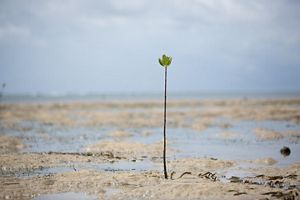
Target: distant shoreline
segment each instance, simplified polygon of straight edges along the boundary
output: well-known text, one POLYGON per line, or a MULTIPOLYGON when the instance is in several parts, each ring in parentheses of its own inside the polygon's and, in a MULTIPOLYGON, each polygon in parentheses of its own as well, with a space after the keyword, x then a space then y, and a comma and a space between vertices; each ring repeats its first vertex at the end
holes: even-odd
MULTIPOLYGON (((160 100, 163 96, 162 92, 160 93, 157 92, 153 93, 122 93, 100 94, 4 94, 1 99, 0 103, 32 103, 55 102, 76 102, 81 101, 85 102, 104 101, 135 101, 156 100, 160 100)), ((300 98, 300 92, 198 92, 174 93, 170 92, 168 96, 168 100, 193 100, 216 99, 281 99, 300 98)))

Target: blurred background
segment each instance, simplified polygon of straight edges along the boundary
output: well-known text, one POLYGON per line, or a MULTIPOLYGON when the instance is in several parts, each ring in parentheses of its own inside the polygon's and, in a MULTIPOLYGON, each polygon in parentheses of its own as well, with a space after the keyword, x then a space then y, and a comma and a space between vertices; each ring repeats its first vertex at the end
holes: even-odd
POLYGON ((265 93, 284 93, 295 94, 300 92, 300 2, 296 0, 276 1, 268 0, 264 1, 256 0, 249 1, 225 0, 94 0, 87 1, 83 0, 46 0, 42 1, 34 0, 21 1, 15 0, 0 0, 0 83, 6 83, 5 94, 37 94, 54 95, 77 94, 132 94, 159 93, 163 91, 163 70, 159 65, 157 59, 164 53, 173 57, 173 62, 169 70, 168 88, 170 93, 265 93))

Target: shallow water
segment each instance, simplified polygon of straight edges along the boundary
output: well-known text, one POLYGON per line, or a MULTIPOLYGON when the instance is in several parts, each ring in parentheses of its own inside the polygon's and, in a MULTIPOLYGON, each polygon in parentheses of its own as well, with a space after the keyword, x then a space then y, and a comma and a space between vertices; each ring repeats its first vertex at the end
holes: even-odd
POLYGON ((43 195, 35 198, 32 200, 96 200, 99 199, 95 196, 89 195, 85 193, 80 193, 68 192, 66 193, 53 194, 43 195))
MULTIPOLYGON (((189 157, 210 157, 219 159, 234 160, 252 160, 270 157, 277 161, 276 166, 283 167, 299 161, 300 149, 300 144, 288 140, 291 138, 285 138, 278 140, 262 140, 256 139, 255 134, 253 131, 256 127, 260 127, 278 131, 299 130, 300 126, 298 125, 289 125, 292 123, 281 121, 262 121, 258 122, 252 121, 239 121, 232 124, 232 127, 225 130, 219 127, 215 126, 210 127, 203 131, 199 132, 189 129, 180 128, 167 130, 167 137, 170 142, 169 146, 179 151, 168 159, 177 159, 189 157), (280 149, 284 146, 288 146, 291 150, 291 154, 287 157, 285 157, 280 154, 280 149), (236 133, 237 135, 232 138, 223 138, 219 136, 223 131, 236 133)), ((162 140, 162 129, 155 129, 151 131, 154 133, 147 137, 141 137, 137 134, 130 140, 146 143, 154 143, 162 140)))
MULTIPOLYGON (((241 161, 254 160, 267 158, 271 158, 277 161, 273 166, 284 167, 299 161, 300 150, 299 139, 294 136, 287 136, 281 139, 275 140, 266 140, 258 139, 254 131, 257 128, 262 128, 282 132, 294 130, 300 131, 300 124, 284 121, 280 121, 264 120, 260 121, 250 120, 235 120, 222 117, 215 117, 213 124, 210 124, 204 131, 197 131, 190 128, 167 128, 168 147, 176 151, 168 153, 168 160, 173 160, 192 157, 193 158, 201 158, 206 157, 218 159, 241 161), (280 149, 284 146, 291 148, 291 154, 285 157, 280 154, 280 149), (225 127, 221 124, 229 124, 225 127)), ((108 140, 135 142, 147 144, 154 144, 162 141, 162 128, 126 128, 122 130, 131 134, 124 137, 113 136, 108 133, 119 130, 116 124, 114 127, 104 125, 100 127, 96 126, 81 127, 63 126, 56 124, 37 122, 39 121, 18 121, 16 127, 7 127, 0 122, 0 132, 23 139, 26 147, 21 151, 26 152, 85 152, 87 147, 108 140), (143 134, 146 132, 150 134, 143 134)), ((156 170, 157 168, 150 158, 144 159, 138 158, 134 161, 127 159, 118 162, 96 163, 68 163, 64 166, 49 168, 45 168, 28 172, 21 172, 20 176, 33 175, 44 175, 74 170, 89 169, 101 171, 135 171, 156 170)), ((125 108, 126 112, 146 112, 144 105, 140 107, 132 105, 125 108)), ((170 108, 170 111, 177 111, 194 108, 186 106, 175 107, 170 108)), ((105 108, 115 112, 115 110, 109 106, 105 108)), ((82 108, 80 107, 70 109, 73 111, 82 108)), ((155 107, 151 107, 152 111, 158 109, 155 107)), ((201 106, 194 109, 204 109, 201 106)), ((243 169, 235 172, 242 173, 243 169)), ((185 120, 192 120, 189 117, 185 120)), ((51 119, 51 114, 48 114, 51 119)))
POLYGON ((63 166, 49 167, 41 167, 41 168, 30 171, 23 171, 21 170, 17 172, 1 172, 1 176, 14 176, 22 178, 26 178, 38 176, 50 176, 55 174, 68 172, 84 170, 107 171, 111 172, 122 171, 138 171, 140 172, 152 170, 158 170, 158 166, 156 165, 148 159, 142 159, 144 160, 139 159, 141 160, 122 160, 113 162, 105 163, 80 162, 75 162, 69 163, 63 166))
POLYGON ((2 131, 11 136, 15 136, 23 139, 27 147, 21 151, 25 152, 81 152, 87 146, 95 143, 95 141, 99 141, 105 138, 105 133, 112 129, 104 128, 70 128, 60 127, 49 125, 42 125, 35 122, 23 122, 20 126, 27 131, 22 131, 11 129, 6 129, 2 127, 2 131))
MULTIPOLYGON (((173 149, 177 150, 175 154, 170 155, 168 159, 177 159, 191 157, 211 157, 219 159, 236 160, 252 160, 270 157, 277 161, 276 165, 282 167, 299 161, 300 149, 300 145, 290 140, 291 136, 276 140, 260 140, 256 138, 253 130, 257 127, 279 131, 300 130, 300 125, 291 124, 290 122, 280 121, 232 121, 230 127, 225 129, 217 126, 212 126, 201 132, 186 128, 167 128, 168 145, 173 149), (280 153, 280 149, 284 146, 288 146, 291 150, 290 156, 284 158, 280 153), (220 134, 225 131, 234 133, 234 137, 221 137, 220 134)), ((109 127, 94 128, 65 128, 38 124, 34 123, 25 122, 21 124, 26 131, 23 132, 11 129, 2 129, 6 134, 23 138, 27 148, 22 151, 27 152, 84 152, 87 146, 98 143, 104 140, 116 139, 106 133, 117 129, 109 127)), ((133 135, 122 140, 151 144, 162 141, 162 128, 147 128, 149 135, 145 136, 140 134, 146 129, 135 128, 125 130, 133 135)), ((135 169, 140 170, 147 169, 151 166, 144 161, 134 163, 125 161, 121 164, 108 164, 107 168, 111 167, 112 170, 128 170, 135 169)))

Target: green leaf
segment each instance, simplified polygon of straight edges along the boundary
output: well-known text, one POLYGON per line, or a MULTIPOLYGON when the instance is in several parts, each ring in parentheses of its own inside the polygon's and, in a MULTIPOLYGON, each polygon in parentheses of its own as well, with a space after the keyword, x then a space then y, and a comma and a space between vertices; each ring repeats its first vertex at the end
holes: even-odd
POLYGON ((168 57, 168 59, 167 66, 171 65, 172 59, 172 57, 168 57))
POLYGON ((162 58, 164 62, 167 58, 167 57, 164 53, 162 57, 162 58))
POLYGON ((163 66, 164 66, 164 65, 161 59, 159 58, 158 60, 160 65, 163 66))

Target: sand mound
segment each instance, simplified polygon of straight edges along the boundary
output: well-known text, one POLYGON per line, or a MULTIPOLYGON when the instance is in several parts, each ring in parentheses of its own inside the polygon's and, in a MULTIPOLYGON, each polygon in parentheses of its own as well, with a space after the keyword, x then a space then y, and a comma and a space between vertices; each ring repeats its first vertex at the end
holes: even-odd
POLYGON ((263 140, 278 140, 283 138, 283 135, 281 133, 271 130, 260 128, 256 128, 254 131, 256 135, 257 138, 263 140))
MULTIPOLYGON (((152 144, 147 144, 135 142, 123 141, 103 141, 95 145, 90 146, 86 148, 86 151, 91 152, 104 152, 108 151, 113 153, 115 156, 119 156, 129 158, 143 156, 151 157, 156 156, 161 156, 162 154, 162 150, 163 146, 161 142, 156 143, 152 144)), ((172 150, 168 150, 169 153, 172 150)))
POLYGON ((0 135, 0 153, 12 153, 17 152, 24 148, 24 146, 21 140, 15 137, 10 136, 0 135))

